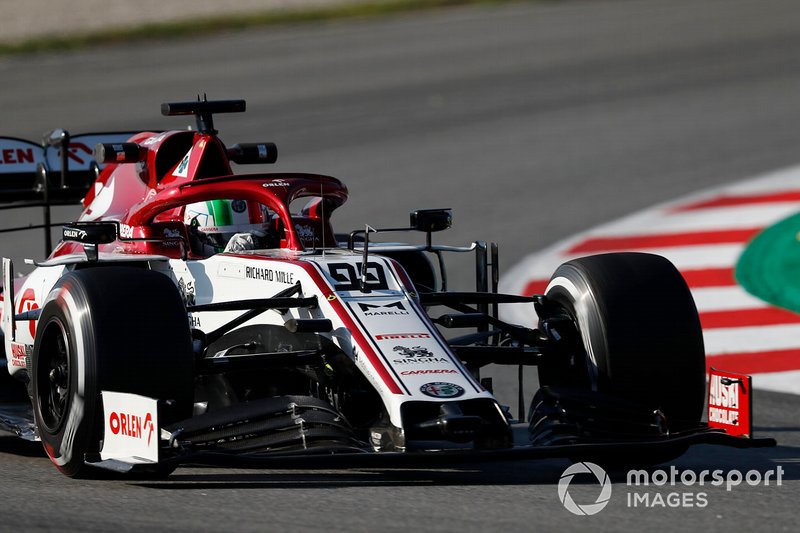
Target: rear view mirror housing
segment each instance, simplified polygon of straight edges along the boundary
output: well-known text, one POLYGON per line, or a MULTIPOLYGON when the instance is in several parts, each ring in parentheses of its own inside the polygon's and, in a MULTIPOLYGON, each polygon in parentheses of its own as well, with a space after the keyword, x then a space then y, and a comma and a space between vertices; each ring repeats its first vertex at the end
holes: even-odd
POLYGON ((429 233, 436 232, 448 229, 452 226, 452 209, 447 208, 441 209, 433 209, 417 210, 410 213, 410 227, 415 230, 429 233))
POLYGON ((77 223, 63 226, 62 234, 64 241, 72 241, 95 246, 101 244, 107 244, 115 241, 118 235, 117 224, 113 222, 97 222, 95 223, 77 223))

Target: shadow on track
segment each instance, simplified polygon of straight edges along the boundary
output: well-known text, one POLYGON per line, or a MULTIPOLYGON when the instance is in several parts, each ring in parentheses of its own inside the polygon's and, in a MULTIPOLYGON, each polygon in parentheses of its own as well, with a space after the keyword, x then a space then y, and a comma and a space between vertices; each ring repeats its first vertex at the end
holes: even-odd
POLYGON ((39 457, 46 458, 41 442, 28 441, 14 436, 5 436, 0 436, 0 453, 5 453, 28 457, 39 457))
MULTIPOLYGON (((357 487, 472 486, 501 486, 556 485, 570 460, 532 460, 528 461, 438 465, 432 468, 379 468, 304 469, 238 470, 232 473, 229 469, 201 467, 180 469, 167 479, 156 481, 130 482, 137 487, 166 490, 267 489, 321 489, 357 487)), ((696 472, 720 470, 723 476, 734 470, 745 472, 751 470, 762 472, 782 467, 784 480, 800 480, 800 448, 779 446, 775 448, 751 453, 740 450, 728 450, 721 453, 719 447, 699 446, 676 461, 640 469, 651 473, 658 470, 669 471, 673 464, 679 472, 689 470, 696 472)), ((614 483, 625 483, 628 468, 616 468, 608 472, 614 483)), ((573 482, 579 484, 596 484, 596 480, 577 476, 573 482)))
POLYGON ((143 487, 168 490, 201 489, 205 490, 238 488, 243 489, 257 489, 316 488, 325 489, 342 487, 437 486, 482 485, 501 485, 505 486, 550 484, 556 482, 570 461, 564 460, 530 461, 514 463, 500 463, 457 465, 433 468, 410 468, 394 469, 379 468, 331 470, 306 472, 279 470, 275 471, 241 472, 232 473, 228 471, 217 473, 207 470, 201 473, 192 473, 187 469, 179 470, 167 479, 155 482, 151 481, 133 484, 143 487))

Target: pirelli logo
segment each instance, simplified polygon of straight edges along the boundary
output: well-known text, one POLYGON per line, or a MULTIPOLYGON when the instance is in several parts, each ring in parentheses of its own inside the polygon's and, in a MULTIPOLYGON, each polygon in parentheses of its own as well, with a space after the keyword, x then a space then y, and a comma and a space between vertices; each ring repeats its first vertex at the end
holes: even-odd
POLYGON ((430 334, 426 333, 396 333, 392 334, 383 334, 375 336, 376 340, 387 340, 410 339, 424 339, 431 338, 430 334))

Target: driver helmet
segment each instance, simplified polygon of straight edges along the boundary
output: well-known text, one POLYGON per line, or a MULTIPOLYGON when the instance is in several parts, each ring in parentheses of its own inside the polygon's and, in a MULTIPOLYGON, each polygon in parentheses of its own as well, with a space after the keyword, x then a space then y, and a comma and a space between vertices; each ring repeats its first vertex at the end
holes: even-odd
POLYGON ((189 228, 192 233, 199 233, 205 245, 213 247, 217 253, 224 250, 229 240, 237 233, 254 233, 258 235, 264 231, 264 222, 268 219, 263 211, 267 208, 260 208, 249 206, 246 200, 210 200, 187 205, 184 212, 184 222, 189 228))

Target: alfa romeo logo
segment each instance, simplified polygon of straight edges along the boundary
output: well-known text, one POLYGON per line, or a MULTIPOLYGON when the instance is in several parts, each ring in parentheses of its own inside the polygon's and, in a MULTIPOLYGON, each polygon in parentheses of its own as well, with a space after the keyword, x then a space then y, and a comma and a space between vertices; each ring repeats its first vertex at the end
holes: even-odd
POLYGON ((461 396, 465 392, 463 388, 456 384, 444 382, 435 382, 433 383, 428 383, 419 388, 423 394, 433 397, 444 398, 451 398, 461 396))
POLYGON ((565 470, 560 479, 558 485, 558 494, 561 502, 567 510, 576 515, 593 515, 598 513, 605 508, 610 499, 612 491, 612 484, 606 472, 599 465, 589 462, 579 462, 571 465, 565 470), (596 479, 601 486, 601 491, 594 503, 582 504, 575 503, 568 489, 573 478, 577 474, 593 474, 596 479))

